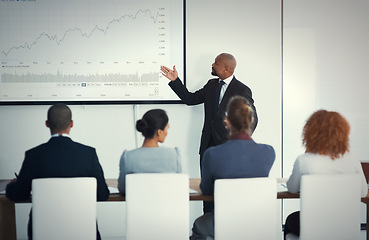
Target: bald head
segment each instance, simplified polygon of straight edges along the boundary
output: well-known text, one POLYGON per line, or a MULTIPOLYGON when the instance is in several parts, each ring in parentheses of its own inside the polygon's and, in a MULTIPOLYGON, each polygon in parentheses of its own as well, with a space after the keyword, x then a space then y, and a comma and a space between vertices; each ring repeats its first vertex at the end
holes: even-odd
POLYGON ((215 62, 212 65, 212 70, 211 74, 218 77, 223 80, 233 75, 236 65, 236 61, 232 54, 225 53, 221 53, 215 58, 215 62))
POLYGON ((227 70, 233 74, 237 64, 236 60, 234 56, 228 53, 222 53, 218 55, 218 56, 221 62, 222 61, 224 65, 227 69, 227 70))

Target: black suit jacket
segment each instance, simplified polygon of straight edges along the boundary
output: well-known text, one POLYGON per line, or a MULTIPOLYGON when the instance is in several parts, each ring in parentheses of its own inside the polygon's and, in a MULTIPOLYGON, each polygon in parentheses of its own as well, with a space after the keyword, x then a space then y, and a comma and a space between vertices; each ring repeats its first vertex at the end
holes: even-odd
MULTIPOLYGON (((6 196, 11 200, 16 202, 30 199, 32 180, 39 178, 88 177, 95 177, 97 181, 97 200, 102 201, 107 200, 109 196, 109 190, 105 180, 103 171, 98 159, 95 149, 73 141, 68 137, 58 136, 60 137, 53 137, 47 142, 27 151, 20 171, 16 181, 8 184, 6 188, 6 196)), ((29 239, 32 239, 32 210, 29 216, 28 233, 29 239)), ((97 240, 101 239, 98 229, 96 229, 97 233, 97 240)))
POLYGON ((6 196, 11 200, 16 202, 26 200, 30 198, 32 180, 39 178, 68 177, 95 177, 97 181, 97 200, 100 201, 106 200, 109 196, 109 190, 106 184, 103 171, 94 148, 72 141, 69 137, 60 137, 52 137, 48 142, 26 151, 24 160, 16 182, 9 183, 6 188, 6 196))
POLYGON ((199 153, 202 155, 207 148, 213 145, 218 145, 227 141, 228 137, 228 132, 225 127, 224 122, 225 113, 229 100, 234 96, 242 96, 248 100, 254 111, 254 123, 252 127, 252 132, 256 127, 258 120, 256 109, 254 105, 254 101, 252 97, 252 90, 234 77, 231 81, 224 95, 217 111, 215 112, 214 106, 216 90, 219 83, 219 78, 211 79, 200 89, 193 93, 188 91, 187 89, 178 78, 174 81, 169 82, 169 85, 172 89, 186 105, 195 105, 204 103, 205 118, 202 133, 199 153))

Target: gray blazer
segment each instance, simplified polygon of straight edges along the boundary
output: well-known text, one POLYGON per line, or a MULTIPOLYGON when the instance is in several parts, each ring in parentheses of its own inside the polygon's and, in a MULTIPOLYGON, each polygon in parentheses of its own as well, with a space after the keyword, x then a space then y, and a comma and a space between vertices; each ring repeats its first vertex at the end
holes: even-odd
POLYGON ((181 161, 179 152, 178 148, 161 147, 147 148, 142 148, 142 147, 129 151, 125 150, 122 155, 120 161, 120 172, 118 180, 118 188, 120 193, 125 194, 125 177, 127 174, 140 173, 182 173, 181 161))

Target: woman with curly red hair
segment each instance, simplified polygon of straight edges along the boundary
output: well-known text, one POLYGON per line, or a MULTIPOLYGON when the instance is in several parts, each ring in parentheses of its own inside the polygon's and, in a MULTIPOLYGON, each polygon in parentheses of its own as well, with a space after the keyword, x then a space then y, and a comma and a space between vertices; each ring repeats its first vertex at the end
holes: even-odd
MULTIPOLYGON (((349 124, 345 118, 337 112, 322 110, 318 110, 310 116, 303 129, 303 144, 306 148, 305 153, 297 157, 293 167, 292 173, 287 182, 288 191, 292 193, 296 193, 300 191, 301 175, 324 174, 347 174, 358 173, 362 176, 361 193, 362 197, 366 196, 368 192, 367 184, 360 162, 349 153, 349 136, 350 128, 349 124)), ((285 237, 289 232, 299 236, 300 231, 299 212, 294 212, 287 217, 284 232, 285 237)))

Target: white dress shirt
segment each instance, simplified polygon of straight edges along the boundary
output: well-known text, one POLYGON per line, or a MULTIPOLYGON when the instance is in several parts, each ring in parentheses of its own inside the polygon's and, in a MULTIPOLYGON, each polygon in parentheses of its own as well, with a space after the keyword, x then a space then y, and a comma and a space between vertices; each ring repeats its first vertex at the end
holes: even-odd
POLYGON ((223 80, 224 84, 225 83, 222 87, 220 93, 219 100, 219 104, 220 104, 228 86, 231 80, 233 79, 234 75, 231 75, 231 76, 223 80))

